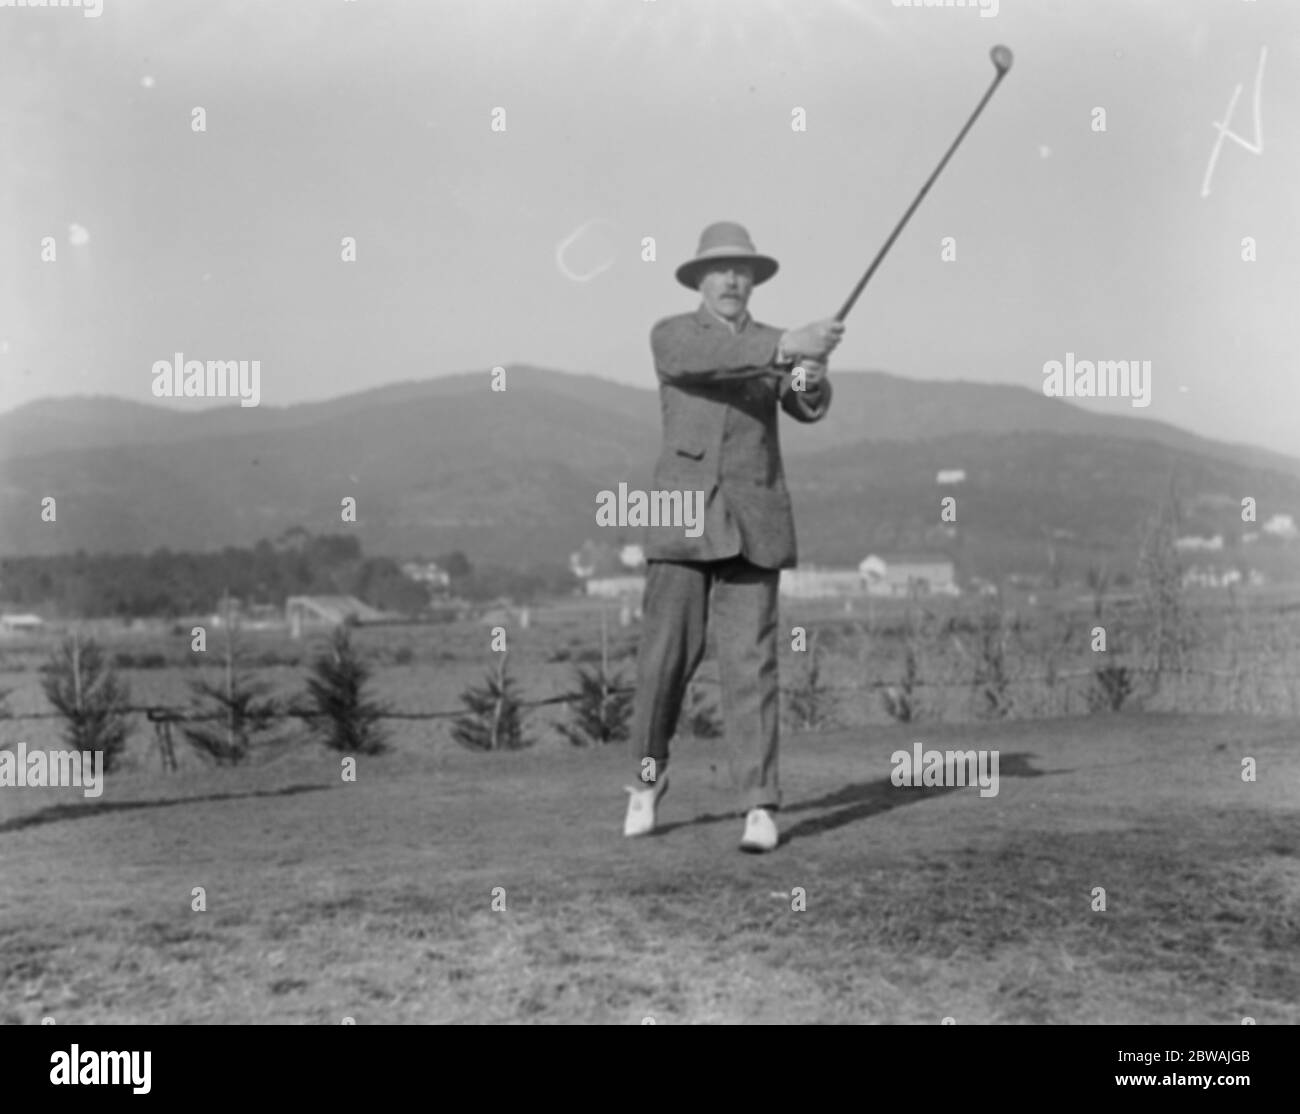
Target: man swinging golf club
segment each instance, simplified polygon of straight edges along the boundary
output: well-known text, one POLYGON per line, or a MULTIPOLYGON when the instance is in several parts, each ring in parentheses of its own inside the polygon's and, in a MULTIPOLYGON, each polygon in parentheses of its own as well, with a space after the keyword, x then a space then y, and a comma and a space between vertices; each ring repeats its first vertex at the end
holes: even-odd
POLYGON ((660 320, 650 334, 663 411, 664 445, 655 473, 656 489, 705 492, 703 534, 692 539, 671 527, 650 527, 646 552, 648 563, 631 739, 640 760, 625 819, 625 836, 643 835, 655 829, 657 807, 667 789, 668 743, 675 730, 685 689, 703 654, 710 611, 716 639, 731 769, 748 813, 741 848, 764 852, 778 845, 773 813, 780 803, 777 769, 778 699, 776 633, 779 569, 796 565, 795 535, 779 447, 776 405, 803 423, 822 419, 832 399, 824 361, 843 335, 843 320, 1013 64, 1011 49, 999 44, 989 52, 996 74, 977 106, 834 318, 786 333, 750 319, 746 307, 752 288, 775 275, 778 262, 756 252, 744 227, 725 221, 704 229, 696 257, 677 268, 677 279, 703 297, 698 311, 660 320), (788 372, 796 361, 803 366, 805 390, 799 390, 788 372))
POLYGON ((801 422, 816 422, 827 414, 832 392, 824 362, 842 337, 844 324, 830 318, 788 332, 754 321, 746 309, 752 289, 777 273, 778 261, 757 252, 743 226, 723 221, 704 229, 696 256, 676 269, 677 280, 702 296, 698 310, 660 320, 651 331, 651 345, 660 388, 664 439, 653 480, 656 491, 704 491, 703 532, 690 538, 680 526, 658 525, 646 529, 647 570, 631 739, 637 761, 636 785, 631 787, 623 834, 636 837, 655 830, 657 808, 668 787, 669 744, 677 725, 685 690, 704 654, 708 624, 712 624, 720 667, 721 699, 732 776, 747 812, 741 849, 771 851, 779 841, 773 813, 779 808, 777 614, 779 570, 796 565, 796 538, 779 445, 777 407, 801 422))

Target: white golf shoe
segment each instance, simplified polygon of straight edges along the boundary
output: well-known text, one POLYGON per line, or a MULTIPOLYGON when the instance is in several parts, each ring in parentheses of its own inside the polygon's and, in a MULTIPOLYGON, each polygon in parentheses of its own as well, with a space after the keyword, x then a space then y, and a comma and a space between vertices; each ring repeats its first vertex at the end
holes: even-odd
POLYGON ((667 773, 663 772, 654 784, 646 788, 625 786, 625 790, 630 794, 623 833, 626 836, 640 836, 654 832, 656 821, 656 806, 666 792, 668 784, 667 773))
POLYGON ((778 831, 771 813, 765 808, 754 808, 747 813, 744 833, 740 846, 743 851, 754 852, 766 852, 775 849, 778 844, 778 831))

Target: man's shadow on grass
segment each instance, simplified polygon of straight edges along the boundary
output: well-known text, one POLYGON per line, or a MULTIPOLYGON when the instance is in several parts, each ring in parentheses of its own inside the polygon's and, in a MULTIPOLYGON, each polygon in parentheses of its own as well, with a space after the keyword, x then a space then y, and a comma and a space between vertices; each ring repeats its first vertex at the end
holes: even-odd
MULTIPOLYGON (((782 807, 777 814, 778 818, 794 813, 831 809, 826 814, 804 820, 780 832, 779 847, 795 839, 818 835, 905 805, 915 804, 953 793, 979 791, 979 786, 898 787, 888 777, 854 784, 813 799, 782 807)), ((1006 777, 1049 777, 1051 772, 1035 769, 1031 764, 1033 756, 1029 754, 1008 754, 999 756, 999 781, 1006 777)), ((736 810, 721 814, 708 814, 691 819, 656 826, 655 835, 665 835, 676 829, 701 824, 731 822, 740 814, 736 810)))
POLYGON ((0 833, 58 821, 87 819, 117 811, 180 806, 192 803, 262 797, 286 796, 309 792, 329 790, 330 786, 312 785, 300 785, 274 790, 263 790, 234 793, 225 793, 124 802, 59 804, 1 823, 0 833))

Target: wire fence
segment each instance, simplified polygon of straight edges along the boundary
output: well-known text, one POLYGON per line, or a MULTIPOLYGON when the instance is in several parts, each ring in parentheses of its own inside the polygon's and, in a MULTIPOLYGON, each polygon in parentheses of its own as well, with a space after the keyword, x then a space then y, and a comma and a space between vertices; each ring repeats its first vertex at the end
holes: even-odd
MULTIPOLYGON (((1238 658, 1230 669, 1210 668, 1183 663, 1146 665, 1111 660, 1103 667, 1053 669, 1048 672, 1010 674, 997 670, 973 676, 927 678, 913 674, 844 684, 822 684, 810 667, 797 683, 778 686, 797 728, 814 729, 839 722, 832 710, 846 693, 883 692, 889 718, 903 724, 917 721, 916 697, 919 690, 964 690, 984 693, 997 717, 1025 718, 1013 691, 1032 685, 1049 694, 1070 694, 1073 681, 1088 680, 1089 712, 1118 707, 1131 695, 1133 679, 1156 676, 1155 692, 1165 680, 1202 677, 1228 681, 1239 691, 1244 679, 1288 681, 1292 714, 1300 716, 1296 674, 1252 669, 1238 658)), ((202 710, 194 704, 130 703, 117 709, 121 715, 143 715, 154 728, 151 752, 160 758, 164 772, 179 770, 174 727, 191 736, 190 724, 231 722, 231 709, 202 710)), ((475 711, 466 695, 462 708, 414 711, 373 704, 367 718, 392 721, 473 720, 475 711)), ((300 707, 291 697, 289 704, 266 708, 256 717, 261 721, 297 720, 307 723, 335 718, 330 711, 300 707)), ((591 693, 567 692, 541 698, 508 697, 518 714, 530 709, 577 704, 582 718, 581 702, 591 700, 591 693)), ((707 709, 682 709, 691 733, 718 734, 722 726, 707 709)), ((12 713, 0 706, 0 720, 32 721, 65 719, 60 710, 12 713)), ((601 717, 605 697, 634 695, 635 686, 612 685, 603 690, 601 717)), ((691 679, 690 687, 719 688, 721 680, 707 675, 691 679)), ((2 740, 0 751, 12 749, 10 741, 2 740)), ((1050 714, 1071 714, 1067 705, 1050 714)), ((205 751, 213 746, 210 739, 201 744, 205 751)), ((222 760, 215 751, 205 756, 222 760)), ((498 708, 505 695, 497 693, 498 708)), ((933 719, 933 708, 924 717, 933 719)), ((1035 719, 1041 708, 1030 714, 1035 719)))
MULTIPOLYGON (((1096 678, 1098 669, 1074 669, 1055 672, 979 679, 967 678, 864 681, 858 684, 820 685, 814 691, 827 694, 912 688, 980 690, 996 685, 1053 684, 1063 681, 1096 678)), ((1131 675, 1203 676, 1234 680, 1244 676, 1291 681, 1300 680, 1295 673, 1265 672, 1247 668, 1217 669, 1119 665, 1131 675)), ((145 715, 150 722, 188 722, 223 721, 228 718, 225 712, 198 712, 185 705, 154 704, 122 706, 122 713, 145 715)), ((374 718, 393 720, 431 720, 462 717, 469 711, 462 707, 454 710, 406 711, 385 708, 377 710, 374 718)), ((521 709, 574 703, 582 699, 582 694, 576 692, 535 699, 518 698, 515 702, 521 709)), ((328 718, 329 712, 289 707, 271 710, 266 718, 311 720, 328 718)), ((11 713, 0 712, 0 720, 31 721, 63 718, 62 712, 50 711, 11 713)), ((808 694, 807 686, 781 685, 778 691, 787 696, 808 694)), ((716 688, 721 684, 715 677, 696 677, 690 684, 716 688)), ((611 695, 631 695, 636 691, 634 686, 612 686, 606 690, 611 695)))

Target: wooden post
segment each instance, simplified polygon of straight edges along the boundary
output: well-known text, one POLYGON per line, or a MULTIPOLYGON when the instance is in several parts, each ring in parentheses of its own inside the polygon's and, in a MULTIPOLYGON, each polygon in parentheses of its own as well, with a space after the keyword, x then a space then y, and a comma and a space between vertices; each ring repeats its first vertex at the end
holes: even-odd
POLYGON ((609 688, 608 667, 608 637, 607 604, 602 600, 601 607, 601 703, 600 710, 602 741, 603 743, 607 722, 607 705, 609 688))
POLYGON ((223 594, 223 620, 225 628, 226 701, 227 711, 226 733, 227 737, 227 755, 235 754, 235 708, 233 698, 233 650, 231 624, 231 612, 228 587, 223 594))
POLYGON ((163 712, 164 718, 157 718, 154 723, 155 729, 156 743, 159 750, 161 762, 164 772, 173 772, 177 769, 169 713, 163 712))

